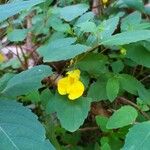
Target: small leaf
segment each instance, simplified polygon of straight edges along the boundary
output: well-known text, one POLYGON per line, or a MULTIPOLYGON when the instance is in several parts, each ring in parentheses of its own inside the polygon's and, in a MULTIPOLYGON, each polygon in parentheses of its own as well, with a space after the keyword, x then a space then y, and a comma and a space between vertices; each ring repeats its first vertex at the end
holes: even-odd
POLYGON ((87 11, 89 7, 87 6, 89 5, 83 4, 76 4, 78 5, 67 6, 61 9, 60 15, 61 13, 61 18, 62 18, 66 21, 71 21, 76 18, 80 16, 87 11))
POLYGON ((123 127, 131 124, 134 123, 135 120, 138 115, 138 114, 135 108, 134 108, 130 106, 124 106, 122 107, 115 112, 114 113, 109 119, 107 123, 107 129, 115 129, 123 127))
POLYGON ((145 121, 147 122, 139 123, 138 124, 133 126, 129 131, 129 132, 126 137, 125 141, 125 145, 124 146, 121 150, 132 150, 130 149, 135 150, 149 150, 150 144, 150 121, 145 121))
POLYGON ((46 141, 45 131, 43 127, 39 121, 36 119, 38 119, 30 110, 25 107, 24 108, 21 104, 14 101, 12 101, 0 100, 0 126, 0 148, 3 150, 25 150, 30 149, 51 150, 55 150, 55 149, 50 143, 47 139, 46 141))
POLYGON ((8 36, 8 40, 10 40, 12 42, 17 42, 22 41, 26 38, 28 31, 27 29, 15 29, 11 32, 7 34, 9 35, 6 36, 8 36))
POLYGON ((103 132, 107 132, 108 130, 106 127, 107 121, 108 123, 108 118, 107 117, 98 115, 97 117, 96 115, 96 122, 97 124, 103 132))
POLYGON ((119 90, 119 82, 117 78, 113 77, 109 79, 106 86, 107 96, 108 98, 111 102, 114 101, 118 94, 119 90))
POLYGON ((113 72, 117 73, 121 72, 124 68, 124 65, 122 61, 120 60, 118 60, 112 63, 111 64, 113 72))

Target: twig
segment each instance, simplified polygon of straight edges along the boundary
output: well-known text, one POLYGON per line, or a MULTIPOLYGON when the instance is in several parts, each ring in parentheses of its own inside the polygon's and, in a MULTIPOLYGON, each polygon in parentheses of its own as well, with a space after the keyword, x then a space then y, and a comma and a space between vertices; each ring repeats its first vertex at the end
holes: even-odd
POLYGON ((98 127, 84 127, 86 128, 81 128, 77 130, 79 131, 89 131, 98 130, 100 128, 98 127))
POLYGON ((129 100, 123 97, 119 97, 118 100, 119 100, 124 104, 128 104, 132 106, 138 110, 146 119, 150 120, 150 116, 148 115, 139 108, 136 104, 129 100))

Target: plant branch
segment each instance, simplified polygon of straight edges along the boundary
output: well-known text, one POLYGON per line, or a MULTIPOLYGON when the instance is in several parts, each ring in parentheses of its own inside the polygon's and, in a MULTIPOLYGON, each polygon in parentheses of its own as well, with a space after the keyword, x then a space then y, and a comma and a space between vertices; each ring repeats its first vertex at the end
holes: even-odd
POLYGON ((118 99, 121 103, 126 104, 128 104, 132 106, 138 110, 146 119, 150 120, 150 116, 148 115, 137 106, 136 104, 129 100, 123 97, 119 97, 118 99))

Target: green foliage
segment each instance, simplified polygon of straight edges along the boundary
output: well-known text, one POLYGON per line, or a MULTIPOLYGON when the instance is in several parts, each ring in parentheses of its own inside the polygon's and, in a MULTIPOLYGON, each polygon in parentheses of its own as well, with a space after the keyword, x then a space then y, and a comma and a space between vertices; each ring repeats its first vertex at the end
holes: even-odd
POLYGON ((15 42, 22 41, 26 38, 28 30, 26 29, 14 29, 12 32, 8 33, 8 40, 12 41, 10 42, 15 42))
POLYGON ((61 9, 60 13, 61 17, 62 18, 66 21, 71 21, 79 16, 80 16, 88 10, 88 5, 82 4, 76 4, 78 5, 67 6, 61 9))
POLYGON ((138 64, 142 65, 146 67, 150 68, 150 58, 149 60, 150 56, 150 52, 145 48, 141 45, 138 45, 132 44, 125 47, 127 49, 127 53, 126 57, 129 58, 138 64))
POLYGON ((23 1, 13 2, 6 4, 0 6, 0 13, 1 11, 0 18, 0 22, 1 22, 14 15, 24 10, 29 9, 34 6, 38 4, 43 2, 43 0, 31 0, 29 1, 23 1))
POLYGON ((138 10, 143 11, 144 7, 144 4, 142 0, 131 0, 133 1, 127 0, 123 0, 123 1, 127 6, 138 10))
POLYGON ((114 35, 107 39, 102 41, 101 44, 106 45, 111 45, 109 46, 118 45, 123 45, 132 43, 148 39, 150 38, 150 31, 148 30, 137 30, 139 31, 134 31, 124 32, 114 35))
POLYGON ((18 150, 20 149, 24 150, 29 149, 37 149, 50 150, 54 150, 54 147, 47 141, 49 140, 45 140, 45 132, 43 126, 37 120, 37 116, 36 116, 28 109, 24 107, 20 104, 16 102, 12 101, 0 100, 0 110, 1 114, 0 119, 1 120, 0 125, 0 145, 1 149, 6 150, 14 149, 18 150))
POLYGON ((3 91, 2 92, 3 95, 7 96, 14 97, 29 93, 30 91, 35 90, 36 90, 42 87, 42 86, 41 82, 43 78, 51 75, 52 73, 51 68, 49 66, 43 65, 39 65, 41 66, 37 66, 26 71, 20 72, 22 73, 17 74, 12 78, 8 81, 7 85, 3 91))
POLYGON ((99 80, 93 83, 92 84, 89 89, 88 93, 88 97, 90 97, 94 100, 92 101, 97 101, 104 100, 108 99, 106 91, 106 83, 108 82, 104 81, 101 81, 103 80, 97 79, 99 80))
POLYGON ((48 102, 46 108, 47 106, 47 112, 57 112, 58 119, 59 119, 61 124, 63 128, 67 129, 67 130, 72 132, 78 129, 83 123, 88 114, 88 112, 90 109, 90 107, 91 99, 87 98, 80 98, 74 102, 75 101, 71 101, 64 96, 61 96, 57 94, 54 96, 49 94, 49 97, 47 92, 49 92, 50 91, 45 91, 42 96, 43 98, 48 96, 49 101, 48 102))
POLYGON ((115 77, 113 77, 109 79, 106 86, 106 90, 108 99, 112 102, 112 100, 113 102, 116 97, 117 97, 119 90, 119 82, 117 78, 115 77))
POLYGON ((1 37, 0 48, 1 48, 0 59, 0 149, 6 150, 17 149, 75 150, 96 150, 100 149, 105 150, 131 150, 145 150, 149 149, 149 125, 150 111, 149 107, 150 103, 150 74, 149 70, 150 66, 150 37, 149 8, 146 0, 128 0, 108 1, 105 5, 102 3, 98 6, 92 3, 95 1, 81 0, 64 0, 60 1, 46 0, 41 0, 11 1, 7 3, 3 0, 0 6, 0 29, 1 37), (75 96, 81 94, 78 98, 71 100, 68 96, 70 93, 75 96), (54 147, 47 141, 50 140, 54 147), (16 101, 23 102, 21 105, 16 101), (45 130, 41 125, 45 126, 45 130))
POLYGON ((65 60, 75 57, 75 56, 87 51, 90 47, 83 45, 79 44, 71 45, 72 44, 77 40, 74 38, 66 38, 62 39, 59 39, 49 43, 48 45, 40 47, 38 50, 39 54, 44 57, 44 61, 47 62, 56 61, 65 60), (61 53, 63 55, 58 55, 61 53), (55 51, 53 50, 55 47, 55 51), (50 54, 52 55, 49 55, 50 54))
POLYGON ((130 106, 124 106, 122 107, 115 112, 114 113, 109 119, 107 123, 107 129, 114 129, 126 126, 131 124, 134 123, 135 120, 138 115, 138 114, 135 108, 134 108, 130 106))
POLYGON ((129 133, 128 133, 126 138, 124 148, 123 146, 122 150, 127 150, 131 149, 136 150, 142 150, 140 149, 148 150, 150 145, 149 141, 150 139, 150 135, 149 137, 150 131, 150 127, 149 129, 150 123, 149 121, 145 121, 147 122, 139 123, 138 124, 133 126, 129 131, 129 133))

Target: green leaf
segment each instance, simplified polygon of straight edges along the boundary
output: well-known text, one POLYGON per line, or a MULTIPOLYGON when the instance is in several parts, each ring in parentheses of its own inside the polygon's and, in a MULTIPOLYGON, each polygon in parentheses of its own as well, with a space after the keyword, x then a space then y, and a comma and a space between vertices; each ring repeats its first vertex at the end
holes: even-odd
POLYGON ((64 39, 60 39, 50 42, 48 45, 42 46, 38 49, 39 54, 44 57, 44 62, 51 62, 56 61, 65 60, 75 57, 75 56, 80 54, 88 50, 90 47, 83 45, 80 44, 70 45, 76 41, 76 38, 62 38, 64 39))
POLYGON ((54 98, 53 96, 53 100, 49 101, 49 104, 52 103, 51 108, 53 111, 55 108, 55 112, 57 112, 58 119, 59 119, 62 126, 62 127, 71 132, 73 132, 75 131, 82 125, 88 114, 89 109, 90 111, 90 107, 91 99, 89 98, 84 98, 82 97, 74 101, 69 100, 66 96, 63 96, 56 94, 54 98))
POLYGON ((76 64, 77 67, 82 70, 87 72, 91 75, 99 75, 101 73, 105 73, 107 70, 106 65, 108 61, 107 62, 107 57, 103 55, 95 53, 87 53, 89 54, 84 54, 82 55, 78 58, 79 60, 76 64))
POLYGON ((27 29, 15 29, 11 32, 7 34, 9 35, 6 36, 8 36, 8 40, 12 42, 15 42, 22 41, 26 38, 28 31, 27 29))
POLYGON ((6 87, 8 82, 8 81, 15 75, 11 73, 7 73, 3 75, 0 79, 0 91, 1 91, 6 87))
POLYGON ((76 4, 78 5, 67 6, 61 9, 60 12, 61 18, 62 18, 66 21, 71 21, 76 18, 80 16, 87 11, 89 7, 87 6, 89 5, 83 4, 76 4))
POLYGON ((96 24, 95 23, 90 21, 85 21, 87 22, 80 23, 76 25, 76 26, 80 28, 80 31, 85 32, 90 32, 95 33, 97 31, 96 28, 96 24))
POLYGON ((100 44, 112 46, 115 45, 123 45, 132 43, 148 39, 150 38, 150 30, 140 30, 136 31, 132 31, 119 33, 114 35, 107 39, 102 41, 100 44))
POLYGON ((138 94, 138 87, 139 89, 142 85, 136 78, 130 75, 126 74, 120 74, 118 79, 119 79, 120 84, 120 88, 121 88, 130 93, 136 95, 138 94))
POLYGON ((130 106, 124 106, 122 107, 115 112, 114 113, 109 119, 107 123, 107 124, 106 128, 109 129, 115 129, 123 127, 131 124, 134 123, 135 120, 138 115, 138 114, 135 108, 134 108, 130 106))
POLYGON ((63 23, 61 19, 54 15, 55 16, 51 16, 48 21, 49 26, 50 26, 55 30, 59 32, 69 32, 71 29, 69 24, 65 23, 63 23))
POLYGON ((131 8, 133 8, 140 11, 143 11, 144 7, 144 5, 143 0, 123 0, 124 3, 131 8))
POLYGON ((141 45, 132 44, 125 46, 126 51, 127 49, 127 53, 126 57, 129 58, 138 64, 142 65, 146 67, 150 68, 150 52, 143 46, 141 45))
POLYGON ((36 90, 34 90, 32 91, 25 96, 24 100, 27 101, 31 101, 32 103, 36 103, 40 102, 40 95, 38 91, 36 90))
POLYGON ((121 24, 121 30, 124 31, 131 31, 135 29, 135 26, 140 24, 141 20, 141 13, 136 11, 130 14, 126 17, 122 19, 121 24))
POLYGON ((92 83, 92 84, 89 89, 88 93, 88 97, 91 97, 92 99, 92 101, 99 101, 109 99, 107 98, 106 87, 106 82, 101 80, 97 80, 96 82, 92 83))
POLYGON ((124 150, 149 150, 150 144, 150 121, 146 121, 148 122, 138 123, 138 124, 133 126, 129 131, 129 132, 126 137, 125 142, 125 144, 123 148, 121 149, 124 150))
POLYGON ((48 66, 44 65, 41 65, 37 66, 22 72, 16 75, 12 78, 9 81, 6 87, 1 93, 7 96, 13 97, 21 95, 26 94, 32 91, 32 90, 36 90, 42 87, 41 81, 46 77, 51 75, 52 73, 51 68, 48 66))
POLYGON ((103 132, 108 132, 108 129, 106 127, 107 121, 108 123, 108 118, 107 117, 98 115, 97 117, 96 115, 96 122, 97 124, 103 132))
POLYGON ((38 4, 43 2, 43 0, 31 0, 29 1, 23 1, 13 2, 1 5, 0 6, 0 13, 1 11, 0 16, 0 22, 1 22, 14 15, 24 10, 29 9, 34 6, 38 4))
POLYGON ((119 17, 114 17, 112 18, 107 19, 109 20, 104 20, 98 27, 99 31, 100 31, 99 35, 99 39, 102 40, 106 39, 111 36, 116 29, 119 22, 119 17))
POLYGON ((113 72, 117 73, 121 72, 124 68, 124 65, 122 61, 120 60, 118 60, 112 63, 111 64, 113 72))
POLYGON ((46 140, 45 131, 43 127, 39 121, 36 119, 38 119, 30 110, 18 103, 14 101, 12 101, 0 100, 0 126, 0 148, 3 150, 23 150, 32 149, 51 150, 55 150, 55 148, 46 140))
POLYGON ((76 25, 77 25, 81 23, 83 23, 88 21, 92 21, 94 18, 95 14, 92 12, 87 12, 80 17, 79 18, 75 24, 76 25))
POLYGON ((106 86, 106 90, 108 99, 112 102, 113 101, 114 101, 117 96, 119 92, 119 82, 117 78, 113 77, 109 79, 106 86))
POLYGON ((141 100, 145 102, 146 104, 150 105, 150 91, 142 87, 139 87, 138 89, 138 93, 141 100))

